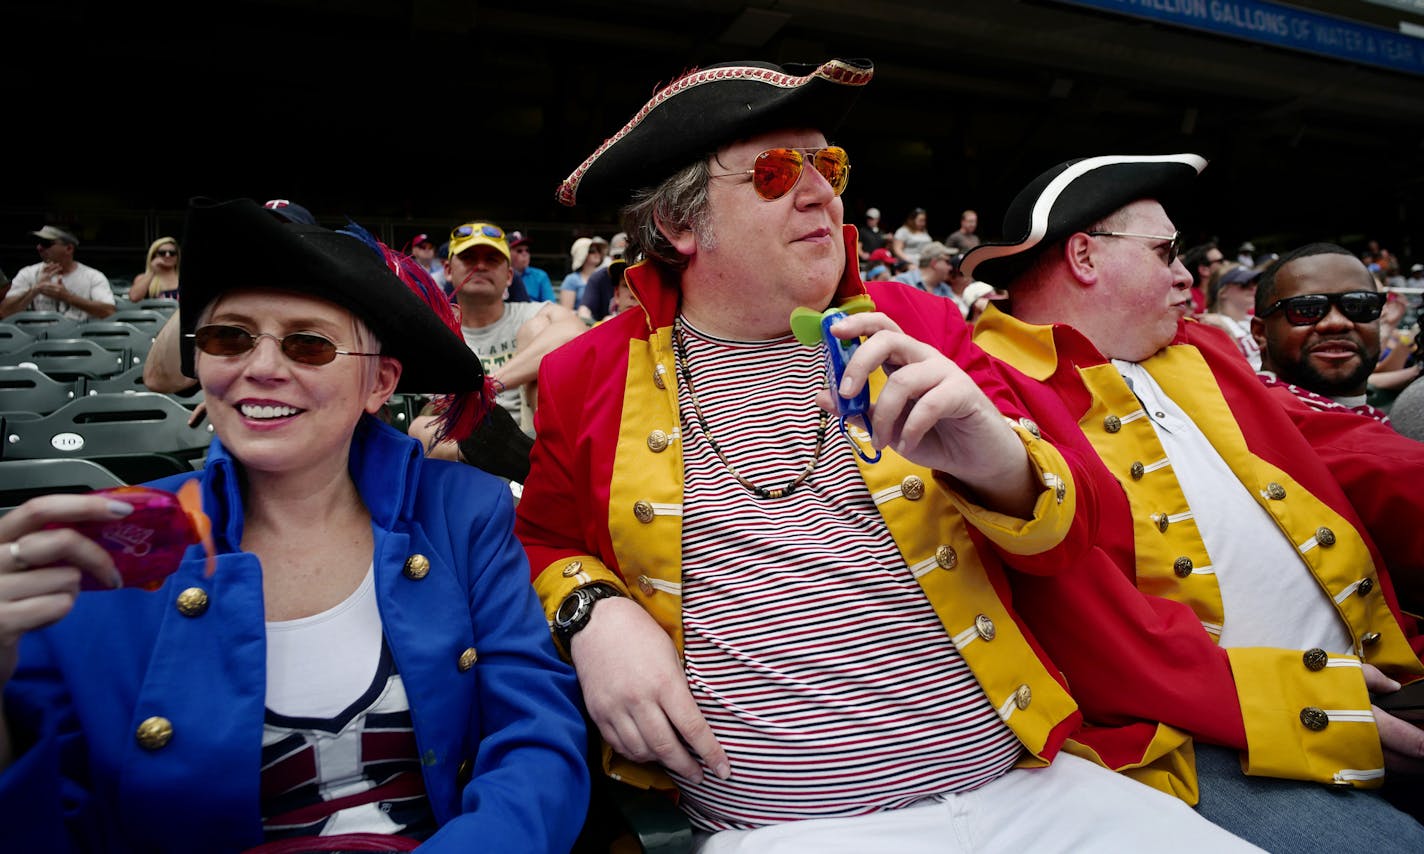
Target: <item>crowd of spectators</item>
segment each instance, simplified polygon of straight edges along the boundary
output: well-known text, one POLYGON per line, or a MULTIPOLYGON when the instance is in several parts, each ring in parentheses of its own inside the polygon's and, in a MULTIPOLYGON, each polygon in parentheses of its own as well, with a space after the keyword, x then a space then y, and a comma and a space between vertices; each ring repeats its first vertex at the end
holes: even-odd
MULTIPOLYGON (((81 574, 113 587, 113 564, 72 526, 127 517, 130 505, 69 496, 35 499, 0 520, 0 814, 36 848, 124 836, 161 849, 182 835, 118 816, 118 779, 141 780, 148 798, 198 782, 199 757, 225 780, 217 799, 179 798, 227 848, 328 834, 351 846, 391 840, 567 851, 588 799, 584 722, 602 739, 592 762, 620 781, 671 791, 703 851, 932 849, 962 831, 968 850, 1285 850, 1424 845, 1419 789, 1424 729, 1380 706, 1423 673, 1424 641, 1405 606, 1424 603, 1424 539, 1412 475, 1424 475, 1424 358, 1416 351, 1424 267, 1379 245, 1208 239, 1186 247, 1171 205, 1208 165, 1199 155, 1104 156, 1052 166, 1008 203, 1002 226, 983 228, 973 208, 940 240, 918 206, 890 233, 873 206, 858 218, 842 211, 850 155, 826 138, 874 71, 867 62, 833 60, 803 75, 756 63, 695 71, 657 96, 558 188, 562 203, 624 203, 626 234, 570 234, 566 264, 537 268, 529 233, 479 215, 387 248, 355 224, 334 231, 294 201, 194 203, 185 234, 154 239, 126 298, 179 301, 148 352, 142 379, 160 394, 201 386, 215 435, 206 468, 159 484, 196 483, 215 525, 217 580, 202 575, 194 550, 162 593, 77 594, 81 574), (123 631, 113 668, 93 663, 80 620, 123 631), (397 391, 416 397, 418 414, 398 431, 375 418, 397 391), (204 663, 199 691, 157 674, 184 654, 204 663), (236 723, 193 737, 182 727, 230 708, 236 723), (796 327, 808 308, 827 312, 816 347, 796 327), (874 409, 847 409, 863 390, 874 409)), ((48 223, 32 233, 40 260, 0 285, 0 320, 34 311, 92 323, 117 310, 109 278, 77 260, 78 229, 48 223)))

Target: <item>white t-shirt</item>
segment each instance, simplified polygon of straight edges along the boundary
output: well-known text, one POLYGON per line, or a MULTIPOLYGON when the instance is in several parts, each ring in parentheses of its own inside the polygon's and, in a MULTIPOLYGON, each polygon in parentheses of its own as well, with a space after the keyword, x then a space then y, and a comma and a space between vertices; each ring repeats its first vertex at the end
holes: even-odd
POLYGON ((296 718, 325 718, 333 716, 350 706, 368 687, 377 668, 382 646, 381 622, 374 586, 374 571, 371 567, 355 591, 338 605, 318 614, 293 620, 267 622, 267 707, 277 713, 296 718))
POLYGON ((915 232, 902 225, 894 234, 895 239, 901 241, 903 245, 902 256, 912 265, 917 265, 920 251, 933 240, 928 232, 915 232))
POLYGON ((1249 327, 1249 322, 1243 323, 1224 314, 1220 316, 1230 325, 1229 333, 1247 360, 1255 371, 1260 371, 1262 363, 1260 348, 1251 334, 1249 327))
POLYGON ((1351 653, 1352 640, 1341 618, 1293 544, 1247 490, 1199 428, 1176 403, 1169 398, 1148 371, 1139 364, 1115 360, 1114 364, 1136 393, 1170 461, 1210 559, 1210 565, 1194 570, 1216 574, 1223 603, 1223 627, 1218 641, 1223 648, 1257 646, 1296 649, 1319 647, 1334 653, 1351 653))
MULTIPOLYGON (((478 327, 462 326, 462 332, 466 343, 480 359, 486 372, 491 373, 514 357, 518 347, 517 336, 521 327, 541 311, 547 304, 542 302, 504 302, 504 311, 500 319, 488 326, 478 327)), ((519 387, 505 389, 498 397, 498 403, 509 412, 517 422, 521 422, 522 410, 522 396, 519 387)))
MULTIPOLYGON (((76 262, 74 270, 58 276, 66 290, 82 298, 98 301, 111 305, 115 303, 109 280, 98 270, 76 262)), ((58 312, 69 318, 83 320, 90 317, 89 313, 64 301, 36 293, 26 310, 58 312)), ((44 264, 38 263, 24 268, 15 276, 8 296, 12 297, 32 290, 39 282, 44 264)))

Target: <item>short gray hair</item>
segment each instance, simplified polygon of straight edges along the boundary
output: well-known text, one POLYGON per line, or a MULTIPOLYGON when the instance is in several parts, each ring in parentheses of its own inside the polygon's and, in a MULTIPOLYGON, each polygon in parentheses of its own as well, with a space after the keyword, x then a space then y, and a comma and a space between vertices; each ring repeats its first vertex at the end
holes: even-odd
POLYGON ((675 231, 693 230, 702 246, 715 246, 715 238, 710 229, 710 204, 708 186, 711 175, 708 159, 704 157, 683 168, 655 187, 638 190, 622 211, 624 227, 629 239, 627 258, 642 257, 660 262, 675 270, 685 270, 689 260, 679 252, 657 226, 660 220, 668 229, 675 231))

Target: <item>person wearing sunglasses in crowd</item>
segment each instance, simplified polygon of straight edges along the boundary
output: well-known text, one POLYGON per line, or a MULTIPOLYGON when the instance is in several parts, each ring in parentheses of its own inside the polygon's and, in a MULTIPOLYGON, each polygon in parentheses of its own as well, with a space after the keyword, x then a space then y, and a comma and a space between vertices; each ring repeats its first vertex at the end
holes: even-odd
MULTIPOLYGON (((1087 513, 1067 461, 1016 419, 952 303, 897 283, 861 284, 855 228, 845 225, 842 197, 851 170, 849 152, 827 141, 874 72, 866 60, 830 60, 819 66, 783 67, 757 62, 708 66, 671 82, 560 186, 562 203, 622 204, 634 264, 625 273, 638 304, 544 358, 537 438, 517 522, 552 629, 576 666, 589 714, 606 741, 605 766, 618 779, 680 790, 678 804, 701 835, 701 851, 1231 850, 1242 846, 1171 797, 1061 750, 1079 717, 1065 686, 1002 595, 1007 561, 1023 572, 1059 572, 1092 546, 1087 513), (833 306, 853 313, 833 327, 839 340, 870 336, 852 358, 838 393, 876 392, 865 436, 834 417, 818 317, 833 306), (797 309, 816 329, 809 347, 790 334, 797 309)), ((1141 728, 1100 749, 1141 760, 1151 728, 1141 728)))
POLYGON ((1221 329, 1231 336, 1244 357, 1253 368, 1259 370, 1261 366, 1260 348, 1251 333, 1251 314, 1254 304, 1257 281, 1263 271, 1229 261, 1215 267, 1206 283, 1207 300, 1206 311, 1197 317, 1201 321, 1221 329))
POLYGON ((51 225, 31 233, 39 239, 36 247, 42 261, 19 270, 10 284, 8 291, 0 302, 0 319, 25 310, 58 312, 69 318, 79 320, 106 318, 116 310, 114 298, 109 281, 103 273, 75 260, 75 252, 79 242, 72 232, 51 225))
POLYGON ((1366 402, 1367 386, 1380 354, 1380 314, 1387 300, 1362 262, 1345 248, 1329 243, 1311 243, 1288 253, 1264 272, 1257 286, 1251 333, 1261 352, 1261 381, 1269 387, 1282 386, 1316 408, 1345 408, 1384 422, 1388 415, 1366 402))
POLYGON ((1419 507, 1417 482, 1424 477, 1424 447, 1350 413, 1316 411, 1282 390, 1266 390, 1226 334, 1191 321, 1190 274, 1177 254, 1181 236, 1167 209, 1192 188, 1207 161, 1194 155, 1100 156, 1062 163, 1037 177, 1007 206, 1002 233, 1010 239, 973 249, 962 262, 965 272, 1006 289, 1010 297, 978 318, 974 340, 1000 361, 1000 376, 1013 386, 1044 433, 1061 446, 1098 456, 1097 543, 1119 566, 1116 572, 1015 579, 1015 603, 1065 673, 1090 723, 1131 719, 1164 723, 1193 734, 1201 814, 1270 850, 1424 850, 1424 827, 1380 796, 1380 782, 1410 804, 1409 775, 1424 765, 1424 730, 1372 706, 1372 694, 1387 694, 1424 674, 1419 658, 1424 642, 1396 596, 1424 594, 1424 526, 1401 523, 1419 507))
MULTIPOLYGON (((532 434, 535 382, 541 359, 553 349, 577 336, 588 327, 570 310, 556 303, 528 301, 505 302, 504 295, 513 278, 510 249, 503 229, 488 222, 470 222, 456 227, 451 233, 446 272, 460 310, 461 331, 468 346, 484 363, 498 392, 497 402, 525 432, 532 434)), ((409 433, 422 440, 431 456, 444 459, 462 459, 462 450, 452 441, 439 441, 435 434, 436 418, 427 414, 414 419, 409 433)))
POLYGON ((526 558, 512 532, 513 503, 505 483, 469 467, 425 460, 417 443, 371 416, 395 389, 451 394, 443 417, 454 436, 466 435, 489 408, 481 363, 462 342, 444 294, 412 260, 392 253, 354 225, 343 231, 280 222, 248 199, 217 204, 199 199, 189 209, 182 305, 186 369, 201 381, 216 434, 202 471, 154 483, 165 490, 196 480, 212 527, 215 569, 196 545, 159 588, 76 592, 82 573, 102 587, 118 586, 109 554, 62 525, 83 519, 122 522, 132 508, 119 496, 50 496, 32 500, 0 519, 0 672, 7 682, 0 738, 0 813, 7 850, 385 850, 568 851, 582 824, 588 793, 584 730, 572 671, 558 658, 528 579, 526 558))
POLYGON ((129 294, 130 302, 138 302, 146 299, 167 298, 176 298, 179 290, 179 281, 180 251, 176 240, 171 237, 162 237, 153 242, 148 250, 145 271, 134 278, 129 294))

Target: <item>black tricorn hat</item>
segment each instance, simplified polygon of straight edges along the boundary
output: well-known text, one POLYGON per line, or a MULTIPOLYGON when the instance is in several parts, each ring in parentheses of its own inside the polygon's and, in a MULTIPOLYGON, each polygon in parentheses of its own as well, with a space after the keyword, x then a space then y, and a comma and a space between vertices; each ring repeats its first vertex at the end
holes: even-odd
POLYGON ((1102 156, 1066 161, 1041 174, 1014 198, 1004 216, 1002 234, 1017 237, 1000 243, 984 243, 966 253, 959 266, 964 275, 1002 287, 1009 287, 1030 266, 1041 249, 1086 228, 1124 206, 1140 199, 1153 198, 1168 206, 1172 199, 1191 189, 1196 177, 1208 163, 1203 157, 1190 154, 1152 156, 1102 156))
POLYGON ((819 65, 777 65, 751 61, 715 65, 689 72, 658 91, 624 127, 608 139, 561 184, 555 195, 560 204, 573 207, 577 202, 623 203, 634 190, 655 185, 679 170, 730 142, 779 128, 811 127, 828 133, 838 127, 873 74, 873 63, 864 59, 833 59, 819 65))
MULTIPOLYGON (((251 199, 220 202, 197 197, 190 202, 184 246, 184 266, 180 284, 180 328, 185 335, 193 333, 205 306, 227 291, 249 288, 273 289, 319 298, 343 307, 362 320, 382 342, 382 353, 400 360, 403 368, 397 391, 447 394, 483 391, 484 375, 481 363, 459 335, 444 322, 435 309, 391 271, 375 246, 356 236, 318 226, 283 221, 251 199)), ((182 338, 182 371, 195 378, 193 339, 182 338)))

